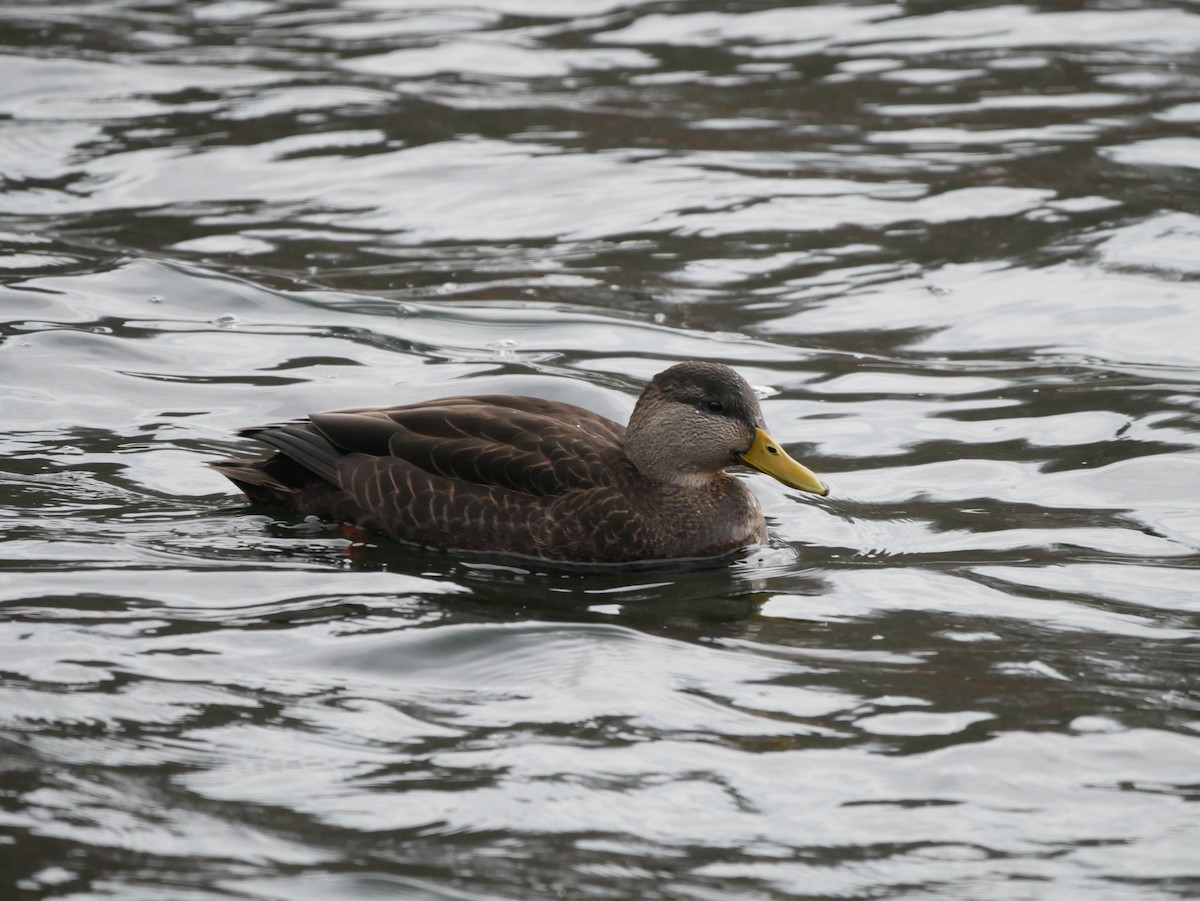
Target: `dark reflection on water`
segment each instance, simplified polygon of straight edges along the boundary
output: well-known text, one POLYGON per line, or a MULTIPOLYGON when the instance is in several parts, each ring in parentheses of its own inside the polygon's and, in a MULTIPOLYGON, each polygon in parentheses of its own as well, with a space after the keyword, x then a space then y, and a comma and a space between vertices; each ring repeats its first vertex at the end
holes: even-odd
POLYGON ((0 4, 0 762, 0 897, 93 899, 1028 897, 1185 897, 1199 892, 1196 681, 1200 604, 1200 291, 1198 19, 1190 4, 647 4, 601 1, 124 3, 0 4), (346 541, 337 527, 246 508, 202 462, 244 450, 233 429, 317 410, 476 391, 514 391, 568 399, 622 419, 645 378, 688 357, 727 361, 759 387, 771 430, 835 489, 818 501, 751 476, 772 523, 772 543, 721 569, 582 574, 346 541))

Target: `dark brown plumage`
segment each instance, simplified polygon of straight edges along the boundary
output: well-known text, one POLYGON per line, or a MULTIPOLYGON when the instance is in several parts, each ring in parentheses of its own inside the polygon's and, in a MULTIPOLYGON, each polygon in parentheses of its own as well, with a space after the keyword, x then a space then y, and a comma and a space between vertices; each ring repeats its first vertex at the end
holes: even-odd
POLYGON ((638 400, 627 428, 570 403, 507 395, 455 397, 394 407, 313 414, 306 421, 242 430, 277 452, 268 460, 211 463, 252 500, 359 526, 431 548, 525 556, 564 562, 610 563, 718 556, 765 539, 765 524, 758 502, 744 484, 723 470, 744 462, 804 491, 827 493, 819 479, 784 453, 763 429, 761 408, 748 384, 733 370, 719 363, 680 363, 655 376, 638 400))

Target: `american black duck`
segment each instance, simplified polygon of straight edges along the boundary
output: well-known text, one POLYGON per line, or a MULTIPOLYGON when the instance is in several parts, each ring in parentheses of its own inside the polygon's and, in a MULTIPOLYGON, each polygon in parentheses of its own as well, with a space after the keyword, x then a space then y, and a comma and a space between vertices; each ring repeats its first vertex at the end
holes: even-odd
POLYGON ((746 486, 724 470, 745 463, 795 488, 825 496, 827 489, 816 475, 787 455, 766 432, 759 403, 747 382, 731 368, 716 363, 688 362, 668 368, 653 378, 638 400, 627 427, 572 404, 521 396, 493 395, 453 397, 399 406, 312 414, 307 420, 240 431, 277 451, 269 460, 223 460, 212 464, 252 500, 355 525, 430 548, 521 556, 576 563, 620 563, 720 556, 766 539, 762 508, 746 486))

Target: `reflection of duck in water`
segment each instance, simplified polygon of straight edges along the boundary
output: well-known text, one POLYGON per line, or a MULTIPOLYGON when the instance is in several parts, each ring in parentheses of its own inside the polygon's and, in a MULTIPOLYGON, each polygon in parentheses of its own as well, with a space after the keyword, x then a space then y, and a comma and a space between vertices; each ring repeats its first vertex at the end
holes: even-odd
POLYGON ((691 361, 673 366, 653 378, 636 404, 627 427, 571 404, 528 397, 497 395, 454 397, 403 406, 313 414, 308 420, 241 431, 277 450, 269 460, 212 463, 253 501, 283 506, 294 512, 349 522, 403 540, 434 548, 525 556, 566 562, 611 563, 718 556, 766 539, 765 521, 758 502, 744 484, 723 470, 737 463, 747 464, 794 488, 823 495, 828 491, 816 475, 787 455, 764 430, 761 409, 748 383, 727 365, 691 361))

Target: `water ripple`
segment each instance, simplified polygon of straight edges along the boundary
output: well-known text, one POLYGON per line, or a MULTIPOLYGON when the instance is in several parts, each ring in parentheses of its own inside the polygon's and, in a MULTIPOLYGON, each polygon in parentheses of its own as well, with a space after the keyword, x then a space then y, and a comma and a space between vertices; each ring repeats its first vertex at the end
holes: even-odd
POLYGON ((150 2, 0 6, 0 783, 4 897, 541 899, 895 897, 1185 897, 1197 887, 1196 785, 1200 538, 1198 444, 1197 12, 1183 5, 758 4, 747 7, 581 0, 150 2), (771 542, 722 569, 593 573, 453 558, 244 504, 204 462, 249 451, 234 429, 322 410, 474 392, 520 392, 574 402, 623 420, 643 382, 670 362, 695 358, 729 362, 757 388, 771 431, 833 486, 819 501, 743 472, 767 513, 771 542))

